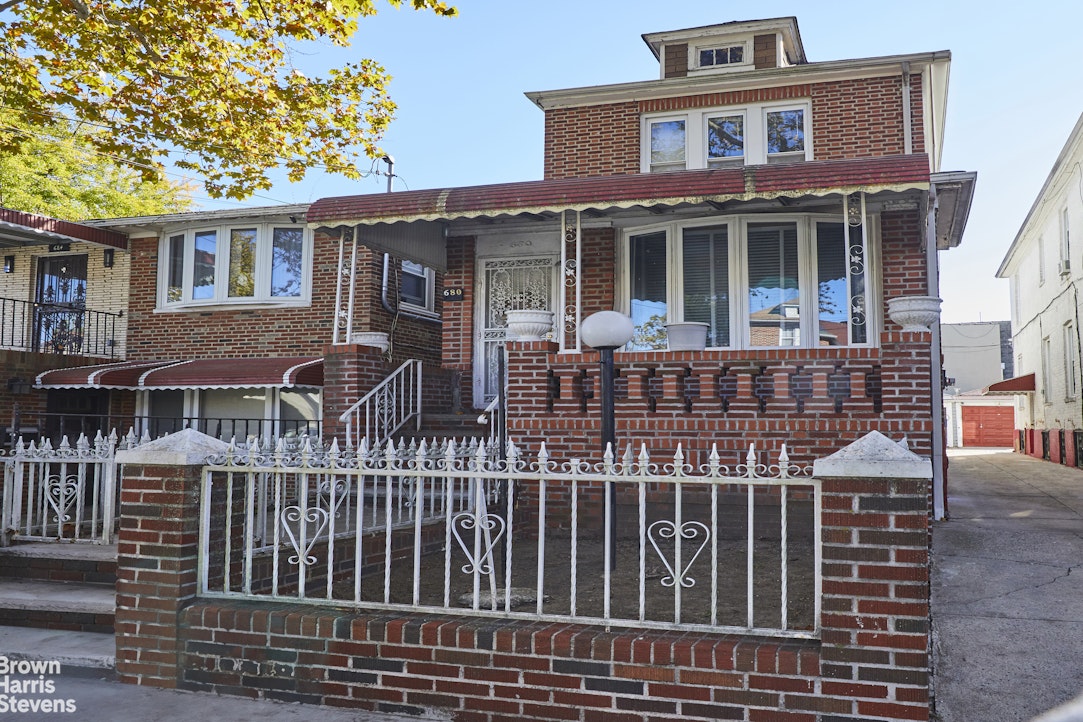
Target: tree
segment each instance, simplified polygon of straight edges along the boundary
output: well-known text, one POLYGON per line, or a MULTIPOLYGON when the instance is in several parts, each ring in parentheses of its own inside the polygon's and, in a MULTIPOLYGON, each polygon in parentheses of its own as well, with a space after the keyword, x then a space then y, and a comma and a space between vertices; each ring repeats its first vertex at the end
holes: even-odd
POLYGON ((191 205, 191 188, 185 184, 160 180, 146 180, 128 165, 96 151, 92 137, 65 122, 55 122, 32 128, 21 125, 7 113, 0 113, 0 132, 14 140, 15 150, 0 152, 0 206, 50 216, 64 220, 161 214, 187 210, 191 205))
MULTIPOLYGON (((9 0, 0 2, 0 106, 21 112, 24 123, 43 124, 67 117, 102 130, 89 140, 96 149, 134 163, 148 180, 160 177, 164 159, 171 150, 183 154, 173 165, 201 174, 210 195, 242 198, 271 185, 268 170, 285 166, 290 180, 298 180, 314 166, 352 178, 359 177, 359 156, 379 157, 377 144, 395 109, 385 89, 390 76, 375 60, 367 59, 330 70, 326 78, 308 78, 291 64, 295 45, 320 41, 347 46, 360 18, 376 14, 375 0, 9 0)), ((408 0, 414 9, 450 16, 457 12, 440 0, 408 0)), ((19 136, 0 132, 0 151, 19 147, 19 136)), ((387 0, 391 6, 400 7, 405 0, 387 0)))

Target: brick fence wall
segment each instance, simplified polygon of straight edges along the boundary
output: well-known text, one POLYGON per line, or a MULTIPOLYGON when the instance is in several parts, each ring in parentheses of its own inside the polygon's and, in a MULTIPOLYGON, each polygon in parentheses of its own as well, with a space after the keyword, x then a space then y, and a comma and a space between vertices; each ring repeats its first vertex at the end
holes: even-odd
MULTIPOLYGON (((196 572, 199 466, 178 466, 168 438, 126 454, 118 564, 117 672, 125 682, 446 718, 462 721, 529 720, 633 721, 726 719, 799 722, 858 720, 925 720, 930 716, 928 649, 928 461, 866 463, 858 476, 838 473, 838 464, 820 475, 823 492, 823 607, 821 639, 798 640, 639 629, 611 629, 571 624, 335 609, 298 604, 197 598, 196 572), (884 477, 886 467, 903 469, 920 466, 922 473, 884 477)), ((908 454, 879 436, 894 454, 908 454)))

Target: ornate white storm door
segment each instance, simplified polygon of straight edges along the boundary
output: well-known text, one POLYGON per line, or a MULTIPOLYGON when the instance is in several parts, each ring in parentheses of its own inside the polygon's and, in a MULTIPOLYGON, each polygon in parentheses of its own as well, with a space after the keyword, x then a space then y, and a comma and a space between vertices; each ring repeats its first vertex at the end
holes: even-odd
MULTIPOLYGON (((555 257, 519 258, 479 259, 480 294, 479 322, 480 340, 476 350, 474 379, 475 404, 481 407, 494 399, 502 381, 499 376, 499 359, 506 336, 507 310, 528 309, 556 311, 557 302, 555 270, 559 260, 555 257)), ((559 314, 555 314, 555 321, 559 324, 559 314)))

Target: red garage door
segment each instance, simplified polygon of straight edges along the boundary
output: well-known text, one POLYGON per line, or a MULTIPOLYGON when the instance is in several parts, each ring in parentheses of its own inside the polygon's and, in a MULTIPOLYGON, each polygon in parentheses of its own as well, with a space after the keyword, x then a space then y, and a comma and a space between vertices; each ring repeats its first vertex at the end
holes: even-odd
POLYGON ((981 447, 1012 447, 1014 440, 1014 409, 1010 406, 964 406, 962 408, 962 446, 981 447))

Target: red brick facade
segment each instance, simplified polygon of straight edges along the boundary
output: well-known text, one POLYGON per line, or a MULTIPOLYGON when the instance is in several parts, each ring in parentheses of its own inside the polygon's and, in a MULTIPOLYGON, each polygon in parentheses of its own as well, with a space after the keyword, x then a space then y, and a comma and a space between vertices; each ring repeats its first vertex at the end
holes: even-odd
MULTIPOLYGON (((822 160, 902 155, 904 147, 902 77, 898 75, 850 80, 673 97, 661 99, 551 109, 546 112, 544 177, 548 179, 640 173, 641 114, 778 101, 806 99, 811 100, 813 160, 822 160)), ((926 152, 924 145, 921 75, 912 75, 911 80, 911 129, 914 154, 926 152)))

